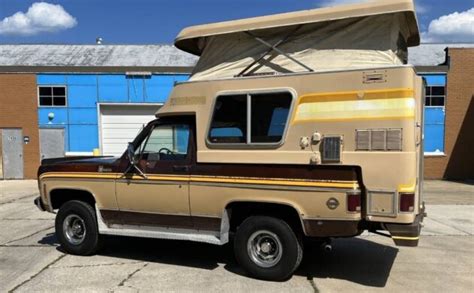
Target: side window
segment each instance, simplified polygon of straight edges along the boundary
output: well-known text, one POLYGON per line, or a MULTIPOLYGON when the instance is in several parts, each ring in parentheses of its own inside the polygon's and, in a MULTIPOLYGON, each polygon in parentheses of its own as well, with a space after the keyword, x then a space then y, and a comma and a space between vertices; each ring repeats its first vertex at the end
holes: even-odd
POLYGON ((251 95, 251 143, 277 143, 282 140, 282 138, 285 128, 291 103, 292 97, 289 93, 278 93, 274 94, 259 94, 251 95))
POLYGON ((227 95, 218 97, 216 100, 209 136, 209 141, 213 143, 246 143, 247 121, 247 95, 227 95))
POLYGON ((177 125, 159 125, 154 128, 146 139, 142 143, 136 154, 141 159, 149 161, 180 160, 186 159, 188 151, 189 135, 190 131, 188 125, 175 124, 177 125))
POLYGON ((241 95, 225 95, 217 97, 208 137, 210 143, 217 145, 221 143, 249 145, 254 144, 278 144, 282 139, 288 118, 292 100, 292 95, 288 92, 276 92, 274 93, 260 93, 241 95))

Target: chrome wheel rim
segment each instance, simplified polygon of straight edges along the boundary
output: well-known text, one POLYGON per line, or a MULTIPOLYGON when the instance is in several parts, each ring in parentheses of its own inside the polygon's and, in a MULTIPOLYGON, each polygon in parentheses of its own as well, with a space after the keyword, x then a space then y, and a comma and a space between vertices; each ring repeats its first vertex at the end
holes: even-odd
POLYGON ((247 245, 248 254, 251 260, 257 265, 264 268, 269 268, 275 266, 280 260, 282 256, 283 252, 282 246, 279 237, 275 234, 269 231, 265 230, 260 230, 255 232, 250 236, 248 240, 247 245))
POLYGON ((86 227, 83 219, 79 216, 75 214, 71 214, 66 217, 63 223, 63 232, 68 242, 74 245, 78 245, 80 244, 84 241, 86 234, 86 227))

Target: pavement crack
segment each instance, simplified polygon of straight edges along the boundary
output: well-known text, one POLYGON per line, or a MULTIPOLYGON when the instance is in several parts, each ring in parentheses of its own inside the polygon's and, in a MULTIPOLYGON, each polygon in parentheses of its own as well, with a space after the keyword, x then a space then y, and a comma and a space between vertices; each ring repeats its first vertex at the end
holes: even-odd
POLYGON ((314 281, 314 278, 312 277, 308 277, 307 279, 309 282, 312 288, 314 293, 318 293, 320 292, 314 281))
POLYGON ((472 236, 472 234, 471 233, 458 228, 450 225, 439 220, 433 219, 435 218, 429 218, 433 221, 446 226, 456 230, 458 231, 472 236))
POLYGON ((48 264, 35 274, 31 276, 26 280, 15 286, 15 287, 8 291, 10 293, 15 291, 38 276, 39 275, 44 271, 49 268, 56 263, 66 256, 66 254, 63 254, 48 264))
POLYGON ((55 227, 53 225, 35 232, 26 236, 16 239, 6 242, 1 244, 1 246, 8 246, 10 242, 11 243, 18 241, 23 240, 37 234, 48 230, 55 227))
POLYGON ((26 247, 24 248, 41 247, 56 247, 59 245, 43 244, 35 244, 23 245, 13 244, 9 245, 3 244, 5 245, 0 245, 0 247, 6 247, 17 248, 21 248, 26 247))
POLYGON ((447 236, 452 237, 470 237, 474 236, 474 235, 468 234, 422 234, 419 236, 426 237, 443 237, 447 236))
MULTIPOLYGON (((122 262, 103 264, 98 264, 84 265, 80 265, 62 266, 57 266, 53 268, 82 268, 95 267, 110 266, 119 265, 136 264, 140 264, 143 262, 138 261, 136 262, 122 262)), ((142 269, 141 267, 140 269, 142 269)), ((134 273, 136 273, 135 271, 134 273)))
POLYGON ((145 263, 143 266, 137 269, 124 278, 118 285, 118 287, 123 287, 126 282, 130 279, 136 274, 142 270, 147 266, 148 266, 148 263, 145 263))
POLYGON ((11 221, 29 221, 27 220, 36 221, 51 221, 55 219, 36 218, 3 218, 1 219, 0 220, 4 221, 2 220, 11 221))
POLYGON ((9 201, 1 202, 0 205, 2 205, 16 202, 17 201, 28 198, 33 197, 36 195, 38 195, 38 193, 34 193, 32 194, 26 195, 21 197, 10 200, 9 201))

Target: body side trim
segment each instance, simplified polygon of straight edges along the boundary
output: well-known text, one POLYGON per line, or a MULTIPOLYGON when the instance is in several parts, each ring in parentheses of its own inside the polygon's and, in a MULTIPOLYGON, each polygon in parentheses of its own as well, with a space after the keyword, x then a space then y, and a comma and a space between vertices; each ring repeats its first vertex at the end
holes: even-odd
POLYGON ((181 240, 195 241, 218 245, 222 245, 228 242, 228 230, 222 229, 224 227, 228 226, 228 220, 223 222, 227 222, 227 224, 221 224, 221 232, 191 229, 187 229, 160 227, 122 225, 113 225, 109 228, 105 223, 101 213, 96 205, 96 211, 99 233, 106 235, 114 235, 123 236, 140 237, 160 239, 181 240))
MULTIPOLYGON (((138 181, 148 180, 167 181, 180 181, 217 183, 249 184, 268 185, 298 186, 311 187, 326 187, 333 188, 356 189, 360 188, 357 181, 334 181, 324 180, 296 179, 274 178, 239 177, 227 176, 201 176, 187 175, 179 176, 175 175, 153 174, 146 174, 148 179, 144 179, 140 176, 134 175, 128 180, 133 180, 138 179, 138 181)), ((102 179, 110 179, 127 180, 117 178, 121 173, 109 173, 111 174, 80 172, 63 173, 49 172, 40 176, 40 180, 48 178, 79 178, 102 179)))

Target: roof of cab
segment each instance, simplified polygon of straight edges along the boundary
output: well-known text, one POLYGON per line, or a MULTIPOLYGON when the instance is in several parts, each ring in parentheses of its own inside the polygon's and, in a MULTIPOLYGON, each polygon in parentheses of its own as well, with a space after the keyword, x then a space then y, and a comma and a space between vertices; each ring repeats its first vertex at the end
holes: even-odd
POLYGON ((194 26, 183 29, 179 34, 175 40, 175 46, 182 50, 199 56, 202 52, 198 45, 200 38, 248 31, 265 30, 296 25, 322 22, 361 17, 385 14, 402 13, 406 14, 407 23, 409 34, 407 41, 407 46, 419 46, 420 38, 413 0, 382 0, 373 2, 345 5, 279 14, 250 18, 207 24, 194 26))

